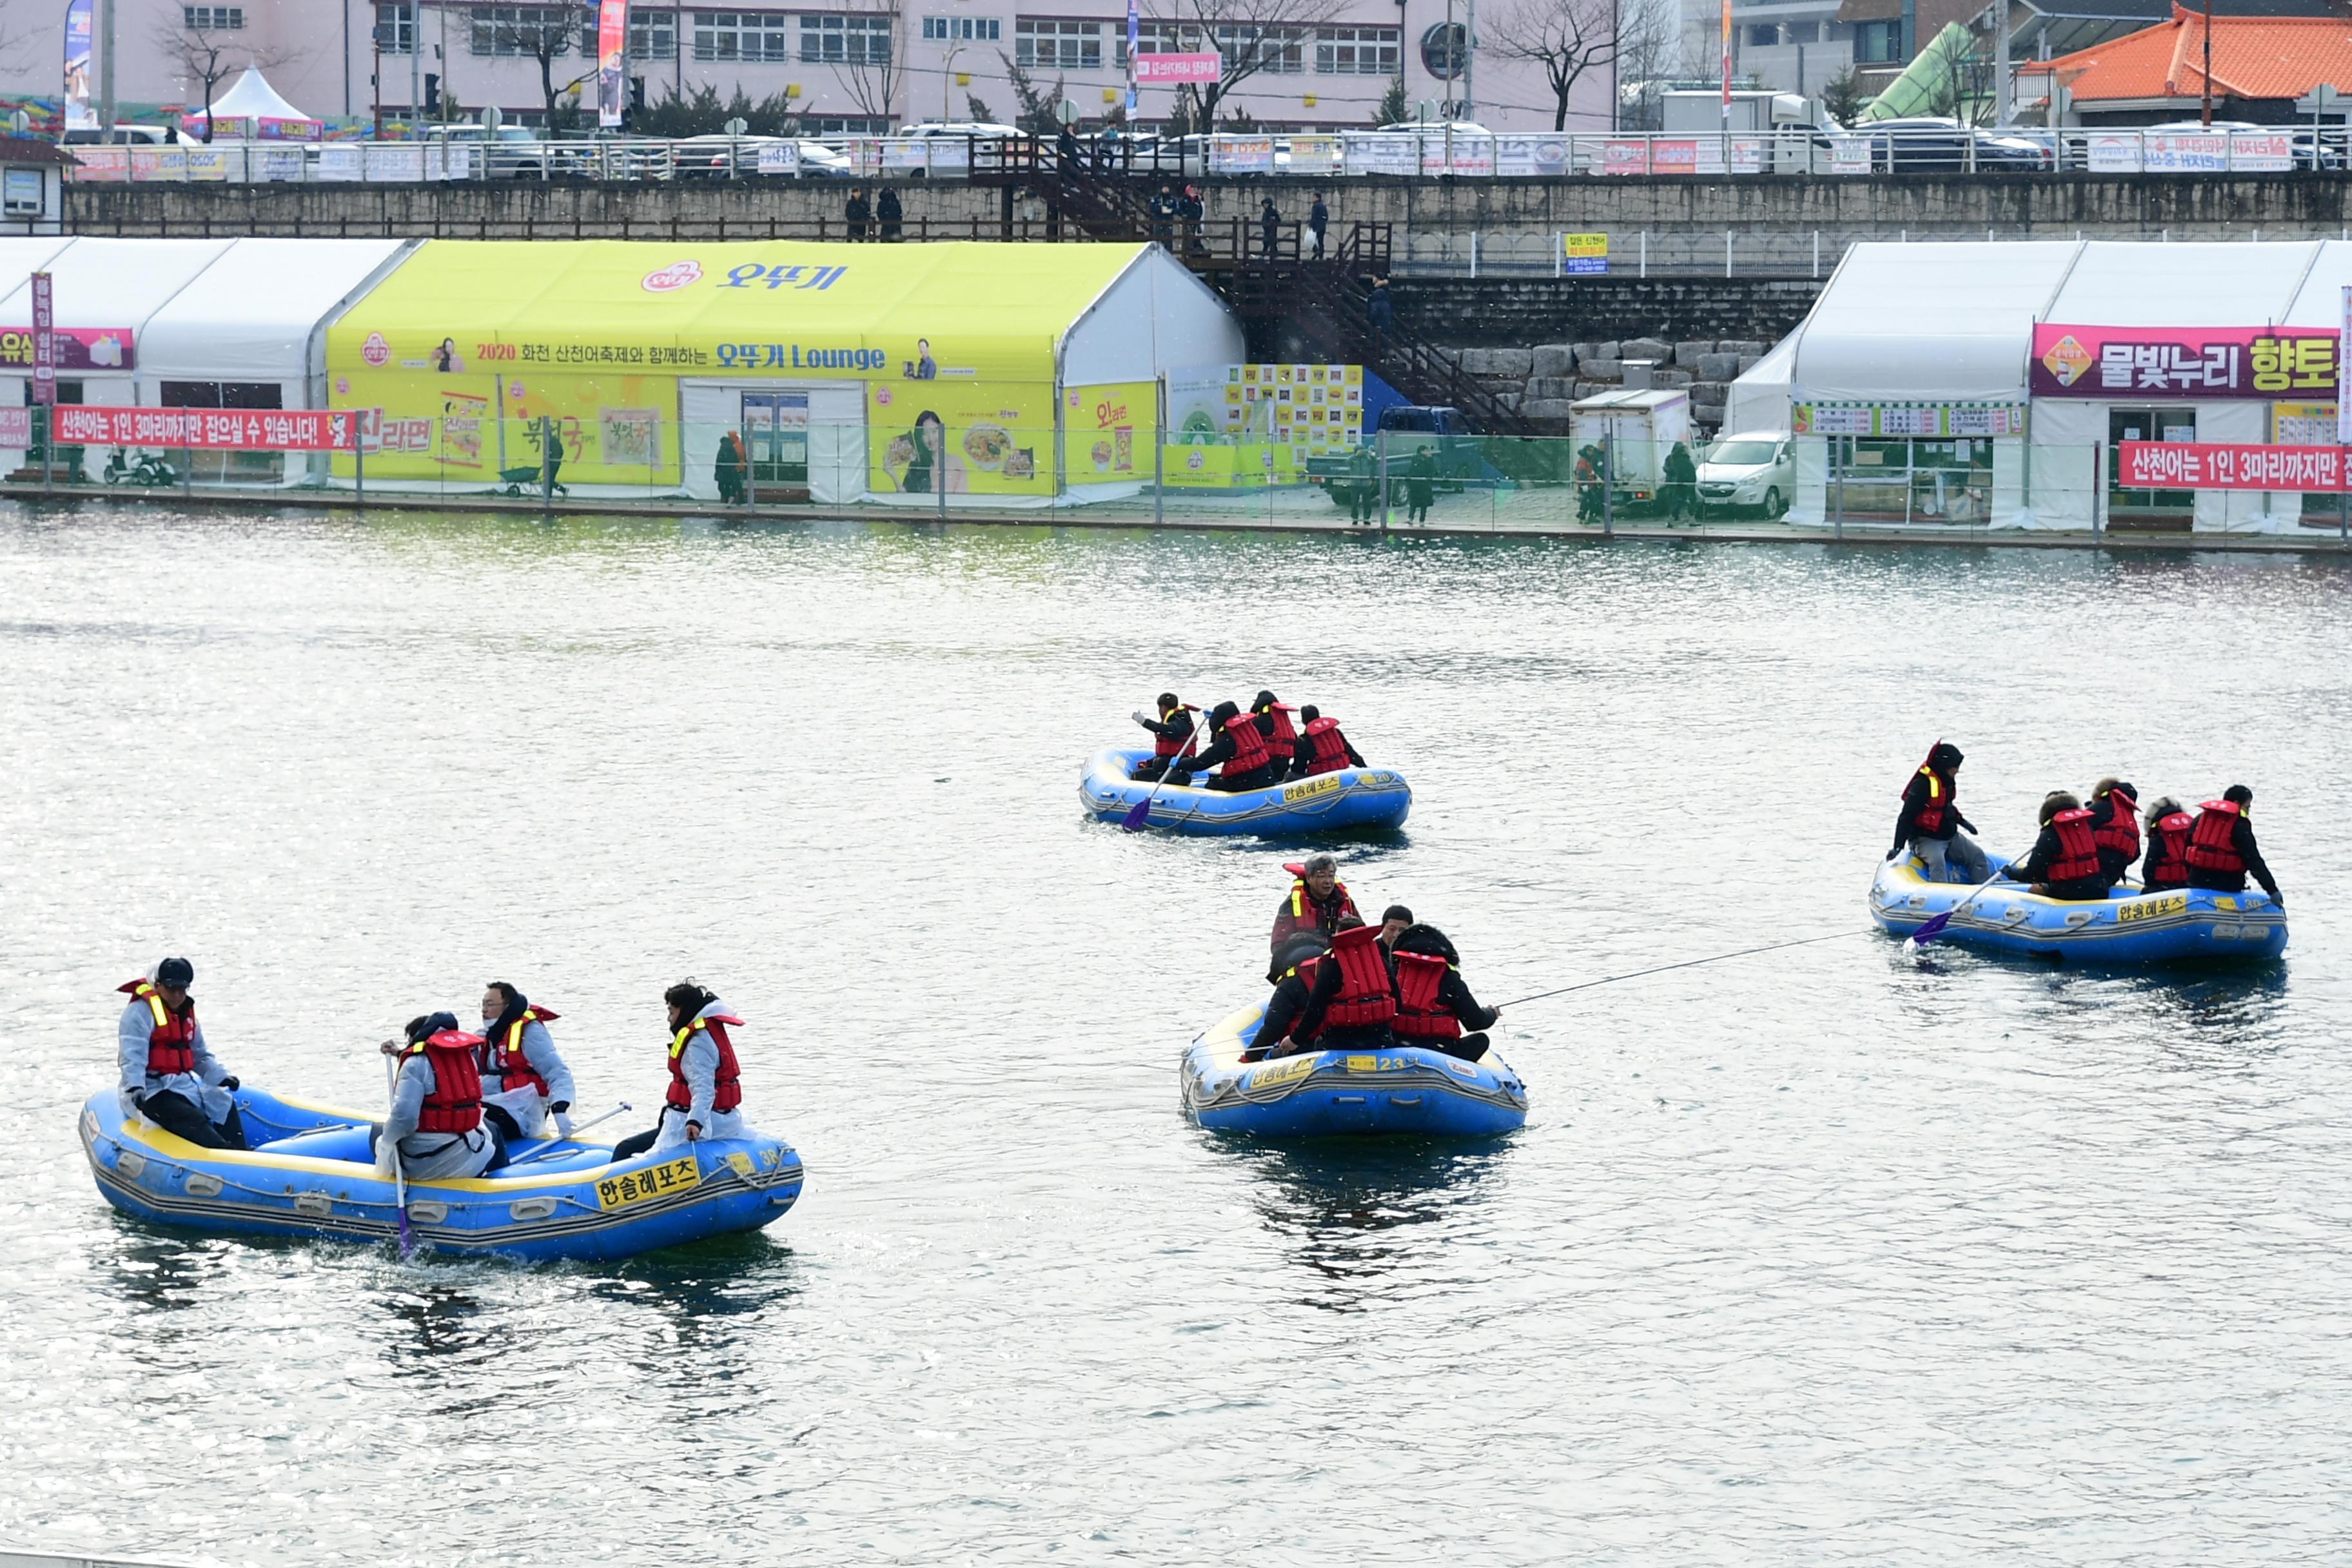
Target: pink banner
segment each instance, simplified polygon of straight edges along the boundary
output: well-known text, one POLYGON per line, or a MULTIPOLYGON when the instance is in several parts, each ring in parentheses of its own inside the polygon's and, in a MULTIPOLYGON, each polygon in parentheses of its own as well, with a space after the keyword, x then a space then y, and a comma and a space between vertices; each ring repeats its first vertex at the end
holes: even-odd
POLYGON ((2034 327, 2030 381, 2033 396, 2112 400, 2149 395, 2190 396, 2206 399, 2335 398, 2337 380, 2337 333, 2334 329, 2300 327, 2143 328, 2042 323, 2034 327))
POLYGON ((1206 84, 1218 82, 1221 73, 1221 56, 1214 51, 1199 53, 1155 54, 1138 53, 1134 57, 1138 86, 1184 84, 1189 83, 1206 84))
POLYGON ((65 405, 56 410, 58 438, 63 444, 152 447, 281 451, 349 450, 355 445, 355 417, 349 411, 247 410, 65 405))
POLYGON ((21 451, 28 449, 32 444, 32 410, 28 407, 0 407, 0 449, 21 451))
POLYGON ((2123 442, 2118 443, 2119 483, 2125 489, 2336 492, 2345 489, 2346 447, 2219 443, 2123 442))
MULTIPOLYGON (((134 367, 133 335, 130 328, 89 328, 55 327, 50 331, 54 347, 53 368, 58 371, 129 370, 134 367)), ((0 370, 36 370, 38 363, 37 327, 0 327, 0 370)))

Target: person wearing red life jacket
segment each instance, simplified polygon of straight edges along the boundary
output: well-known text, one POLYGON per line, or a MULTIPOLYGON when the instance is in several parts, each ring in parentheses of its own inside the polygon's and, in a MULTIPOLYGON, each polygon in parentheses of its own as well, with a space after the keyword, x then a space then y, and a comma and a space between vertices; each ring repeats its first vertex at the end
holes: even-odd
POLYGON ((1964 757, 1958 748, 1939 740, 1906 784, 1893 847, 1885 858, 1892 861, 1907 849, 1925 860, 1927 880, 1938 881, 1957 879, 1973 883, 1987 881, 1991 875, 1988 858, 1973 839, 1958 837, 1962 828, 1972 835, 1977 829, 1957 807, 1957 774, 1964 757), (1954 879, 1948 868, 1956 868, 1961 875, 1954 879))
POLYGON ((2146 810, 2147 847, 2141 868, 2143 889, 2152 891, 2188 887, 2189 868, 2185 857, 2193 820, 2175 798, 2161 795, 2146 810))
POLYGON ((1291 752, 1288 775, 1292 780, 1337 771, 1347 766, 1364 767, 1364 760, 1341 732, 1336 721, 1323 717, 1318 708, 1310 703, 1299 710, 1303 727, 1291 752))
POLYGON ((1263 732, 1254 717, 1241 712, 1237 705, 1225 700, 1211 711, 1209 727, 1215 737, 1208 746, 1167 773, 1171 783, 1187 786, 1193 775, 1216 766, 1220 771, 1206 787, 1231 792, 1261 788, 1278 782, 1284 765, 1268 747, 1263 732))
POLYGON ((2003 876, 2030 885, 2033 893, 2065 900, 2097 900, 2108 897, 2112 886, 2102 871, 2097 847, 2089 826, 2090 814, 2071 793, 2061 791, 2047 795, 2040 809, 2041 832, 2026 860, 2005 867, 2003 876))
POLYGON ((2247 785, 2231 784, 2220 800, 2202 803, 2193 822, 2184 853, 2189 887, 2219 891, 2243 892, 2250 873, 2274 902, 2284 908, 2284 899, 2258 848, 2251 823, 2252 791, 2247 785))
POLYGON ((1276 1056, 1326 1050, 1369 1051, 1393 1048, 1396 1043, 1391 1026, 1396 1015, 1395 996, 1376 928, 1351 921, 1331 938, 1331 952, 1317 962, 1307 1003, 1286 1044, 1270 1053, 1276 1056))
POLYGON ((152 977, 128 982, 117 989, 131 997, 121 1017, 118 1040, 119 1101, 125 1117, 137 1115, 193 1143, 208 1148, 246 1149, 247 1143, 235 1097, 240 1080, 226 1071, 209 1050, 189 992, 194 975, 191 962, 172 956, 158 963, 152 977))
POLYGON ((1328 939, 1344 922, 1363 923, 1345 884, 1338 880, 1336 858, 1327 853, 1318 853, 1300 863, 1286 863, 1284 868, 1295 879, 1278 908, 1269 938, 1269 951, 1278 951, 1289 937, 1305 932, 1317 932, 1328 939))
POLYGON ((405 1027, 404 1039, 386 1040, 381 1048, 398 1061, 391 1109, 370 1140, 381 1173, 390 1175, 394 1157, 407 1180, 462 1179, 484 1174, 506 1164, 507 1150, 503 1135, 483 1114, 478 1056, 482 1037, 460 1030, 454 1014, 445 1011, 414 1018, 405 1027))
POLYGON ((1276 952, 1266 977, 1275 989, 1267 1002, 1257 1032, 1240 1059, 1250 1061, 1265 1058, 1287 1039, 1308 1004, 1318 963, 1329 948, 1329 941, 1318 931, 1296 933, 1276 952))
POLYGON ((2141 851, 2136 786, 2109 775, 2095 784, 2088 807, 2092 814, 2089 824, 2099 856, 2102 874, 2111 885, 2123 881, 2141 851))
POLYGON ((1199 710, 1183 702, 1172 692, 1162 692, 1155 702, 1159 715, 1156 721, 1139 710, 1131 715, 1135 721, 1150 732, 1153 738, 1153 755, 1139 762, 1130 772, 1130 778, 1139 781, 1155 781, 1161 777, 1171 762, 1193 743, 1195 726, 1192 715, 1199 710))
POLYGON ((569 1136, 572 1129, 571 1109, 575 1090, 572 1071, 556 1050, 545 1025, 560 1016, 551 1009, 534 1005, 510 983, 489 982, 481 1002, 483 1043, 480 1068, 485 1111, 509 1141, 543 1138, 551 1116, 558 1136, 569 1136))
POLYGON ((1290 717, 1293 709, 1280 702, 1270 690, 1261 690, 1253 704, 1251 711, 1270 751, 1286 766, 1298 737, 1290 717))
POLYGON ((730 1031, 742 1024, 713 994, 688 979, 668 988, 663 994, 670 1026, 667 1061, 669 1079, 662 1110, 654 1130, 625 1139, 614 1149, 615 1162, 649 1151, 659 1154, 704 1139, 736 1139, 752 1135, 740 1110, 742 1099, 740 1068, 730 1031))
POLYGON ((1412 924, 1395 940, 1392 959, 1398 1012, 1391 1026, 1400 1045, 1441 1050, 1473 1062, 1485 1054, 1488 1042, 1485 1032, 1499 1019, 1502 1010, 1481 1005, 1471 993, 1459 973, 1459 956, 1451 942, 1434 926, 1412 924))

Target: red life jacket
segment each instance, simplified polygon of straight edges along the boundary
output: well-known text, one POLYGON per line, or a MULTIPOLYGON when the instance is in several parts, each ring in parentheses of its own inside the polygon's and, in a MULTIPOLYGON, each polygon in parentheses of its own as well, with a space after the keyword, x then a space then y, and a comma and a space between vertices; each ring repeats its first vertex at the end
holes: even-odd
POLYGON ((2188 868, 2186 855, 2192 822, 2191 816, 2187 812, 2174 812, 2158 818, 2152 830, 2164 845, 2166 854, 2146 876, 2146 885, 2149 889, 2187 886, 2188 868))
MULTIPOLYGON (((1159 758, 1173 758, 1193 741, 1194 736, 1191 733, 1171 737, 1154 731, 1153 755, 1159 758)), ((1163 725, 1169 722, 1174 713, 1196 710, 1188 705, 1161 713, 1160 721, 1163 725)))
POLYGON ((416 1131, 428 1133, 462 1134, 478 1128, 481 1121, 481 1083, 476 1051, 483 1045, 481 1037, 457 1030, 442 1030, 409 1046, 404 1055, 423 1055, 432 1068, 435 1083, 421 1105, 416 1131))
POLYGON ((1234 756, 1223 764, 1223 773, 1230 777, 1247 773, 1266 766, 1272 757, 1265 738, 1262 735, 1253 715, 1240 714, 1226 722, 1223 731, 1234 742, 1234 756))
POLYGON ((549 1089, 542 1076, 531 1066, 522 1048, 522 1037, 529 1023, 552 1021, 561 1016, 532 1004, 507 1030, 503 1040, 487 1040, 482 1052, 481 1074, 498 1076, 502 1093, 528 1087, 543 1098, 549 1089))
POLYGON ((1335 772, 1349 765, 1346 742, 1336 721, 1327 717, 1319 717, 1307 724, 1304 733, 1312 745, 1312 757, 1306 771, 1308 775, 1335 772))
POLYGON ((167 1007, 152 983, 144 978, 123 984, 118 990, 146 1003, 153 1018, 149 1039, 146 1071, 149 1076, 168 1077, 194 1071, 194 1041, 196 1028, 192 998, 184 1013, 175 1015, 167 1007))
POLYGON ((2121 855, 2126 863, 2138 858, 2140 847, 2137 801, 2130 795, 2118 788, 2110 790, 2105 798, 2109 811, 2108 821, 2093 828, 2094 841, 2100 849, 2121 855))
MULTIPOLYGON (((1322 910, 1312 900, 1305 880, 1304 863, 1285 863, 1284 869, 1293 874, 1294 881, 1287 896, 1290 917, 1299 930, 1322 930, 1322 910)), ((1335 879, 1333 895, 1337 901, 1334 911, 1334 921, 1342 916, 1357 912, 1346 885, 1335 879)))
POLYGON ((2243 874, 2246 865, 2234 842, 2234 828, 2242 815, 2238 804, 2225 801, 2210 801, 2200 804, 2184 855, 2185 863, 2190 868, 2212 872, 2243 874))
POLYGON ((742 1019, 728 1015, 713 1014, 695 1018, 676 1032, 668 1051, 668 1065, 671 1080, 665 1099, 667 1105, 684 1111, 692 1108, 692 1093, 682 1070, 682 1053, 695 1033, 705 1030, 717 1047, 719 1060, 714 1080, 712 1109, 714 1112, 731 1112, 740 1105, 740 1071, 727 1026, 741 1026, 742 1019))
POLYGON ((1276 750, 1286 752, 1295 747, 1297 734, 1292 724, 1289 715, 1292 710, 1287 705, 1273 703, 1256 712, 1268 716, 1272 732, 1266 739, 1270 746, 1276 750))
POLYGON ((1338 992, 1328 1004, 1315 1035, 1319 1036, 1327 1030, 1387 1024, 1396 1016, 1397 1007, 1382 953, 1377 943, 1378 927, 1358 926, 1335 936, 1329 958, 1338 964, 1339 973, 1338 992))
POLYGON ((1919 806, 1913 819, 1917 830, 1931 837, 1944 828, 1948 814, 1954 809, 1956 798, 1956 781, 1934 769, 1929 763, 1924 763, 1916 772, 1929 780, 1927 800, 1919 806))
POLYGON ((1401 952, 1396 954, 1396 1013, 1392 1028, 1402 1041, 1458 1039, 1462 1033, 1460 1021, 1439 999, 1440 987, 1450 967, 1444 960, 1433 956, 1401 952))
POLYGON ((2059 855, 2043 872, 2046 881, 2055 883, 2099 877, 2101 869, 2096 845, 2087 823, 2091 814, 2087 808, 2078 807, 2057 812, 2049 823, 2059 842, 2059 855))

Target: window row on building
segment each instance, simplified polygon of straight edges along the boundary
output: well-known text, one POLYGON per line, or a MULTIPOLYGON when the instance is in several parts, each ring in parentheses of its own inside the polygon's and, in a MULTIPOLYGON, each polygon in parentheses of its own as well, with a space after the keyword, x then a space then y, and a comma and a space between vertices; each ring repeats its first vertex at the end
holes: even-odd
MULTIPOLYGON (((631 7, 626 50, 631 61, 669 61, 678 56, 680 17, 685 17, 691 58, 698 62, 762 62, 887 66, 892 61, 895 19, 890 14, 679 10, 631 7)), ((1253 61, 1258 73, 1394 76, 1400 68, 1401 28, 1377 26, 1283 26, 1271 25, 1150 22, 1139 25, 1139 44, 1143 53, 1219 52, 1228 62, 1253 61)), ((470 54, 482 58, 596 55, 596 13, 566 5, 489 5, 465 7, 470 54)), ((1015 64, 1025 69, 1083 71, 1128 67, 1124 24, 1092 20, 1018 18, 1013 28, 1015 64)), ((416 0, 385 0, 376 5, 376 42, 384 54, 405 55, 416 47, 416 0)), ((926 41, 1001 43, 1002 21, 987 17, 925 16, 920 34, 926 41)), ((235 7, 185 6, 186 26, 208 30, 242 27, 243 11, 235 7)))

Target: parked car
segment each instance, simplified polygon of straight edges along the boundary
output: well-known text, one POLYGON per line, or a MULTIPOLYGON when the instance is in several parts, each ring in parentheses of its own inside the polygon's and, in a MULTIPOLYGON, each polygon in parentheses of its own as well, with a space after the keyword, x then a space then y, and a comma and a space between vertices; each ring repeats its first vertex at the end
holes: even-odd
POLYGON ((927 121, 900 127, 893 135, 901 138, 941 137, 994 139, 1019 138, 1025 134, 1018 127, 992 122, 972 121, 927 121))
POLYGON ((765 148, 797 146, 797 175, 803 178, 853 177, 855 171, 851 158, 812 139, 756 135, 731 137, 719 133, 677 139, 670 144, 678 179, 725 178, 731 176, 740 178, 762 178, 761 153, 765 148))
POLYGON ((1708 447, 1696 468, 1698 509, 1701 519, 1751 510, 1776 521, 1786 513, 1795 485, 1795 465, 1792 442, 1784 434, 1738 434, 1719 438, 1708 447))
POLYGON ((1969 169, 2003 172, 2037 171, 2051 167, 2049 151, 2026 138, 1963 125, 1948 117, 1915 117, 1867 121, 1852 127, 1846 136, 1862 138, 1870 144, 1873 170, 1893 173, 1951 172, 1969 169))

